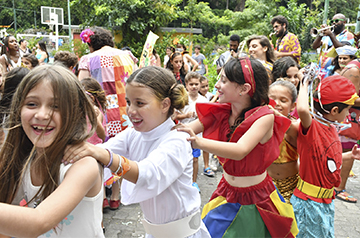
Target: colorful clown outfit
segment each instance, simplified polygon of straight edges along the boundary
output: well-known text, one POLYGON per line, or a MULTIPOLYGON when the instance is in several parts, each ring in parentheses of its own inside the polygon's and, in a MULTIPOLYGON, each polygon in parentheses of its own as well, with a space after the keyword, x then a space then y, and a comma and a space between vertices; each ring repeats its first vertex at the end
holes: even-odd
POLYGON ((292 53, 292 57, 297 60, 297 64, 298 63, 300 62, 301 52, 301 48, 300 43, 296 35, 292 33, 288 32, 286 32, 285 35, 277 40, 275 50, 277 50, 279 52, 288 52, 292 53))
POLYGON ((90 72, 91 77, 95 78, 101 85, 105 92, 108 104, 106 112, 107 118, 107 128, 109 137, 113 137, 128 126, 131 123, 126 114, 125 88, 126 80, 132 73, 136 67, 137 59, 128 51, 124 51, 107 46, 105 46, 100 49, 82 57, 79 63, 79 70, 85 70, 90 72))
MULTIPOLYGON (((297 186, 290 201, 293 206, 299 230, 298 237, 334 237, 334 191, 334 187, 339 186, 341 181, 340 172, 342 161, 342 148, 335 125, 323 122, 326 120, 312 119, 310 126, 306 129, 300 123, 297 140, 297 146, 300 157, 299 178, 297 186)), ((355 87, 350 80, 342 76, 330 76, 320 81, 317 90, 320 99, 314 98, 314 101, 318 102, 322 109, 325 111, 323 105, 339 102, 352 106, 358 97, 355 91, 355 87)))
MULTIPOLYGON (((274 185, 270 176, 266 174, 265 179, 258 184, 247 187, 239 187, 231 186, 224 176, 209 201, 205 206, 202 212, 202 218, 212 237, 270 237, 295 237, 297 233, 297 227, 291 204, 286 204, 284 200, 274 185)), ((203 137, 219 141, 225 141, 236 142, 242 137, 255 121, 263 116, 274 113, 266 106, 262 106, 251 109, 245 113, 245 119, 235 130, 228 141, 227 135, 230 130, 228 119, 231 112, 231 104, 197 103, 197 113, 200 121, 204 126, 203 137)), ((275 116, 273 131, 273 135, 269 141, 263 144, 258 144, 249 154, 239 161, 218 157, 224 169, 224 174, 237 177, 262 175, 279 155, 279 145, 282 140, 290 122, 287 118, 275 116)))

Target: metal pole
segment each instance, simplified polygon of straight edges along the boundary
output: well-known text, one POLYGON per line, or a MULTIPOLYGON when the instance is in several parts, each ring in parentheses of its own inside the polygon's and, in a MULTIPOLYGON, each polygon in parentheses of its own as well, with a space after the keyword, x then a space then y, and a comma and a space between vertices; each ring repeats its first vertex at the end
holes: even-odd
POLYGON ((324 11, 323 25, 324 24, 326 24, 327 19, 328 15, 329 1, 330 0, 325 0, 324 11))
POLYGON ((68 0, 68 16, 69 32, 69 43, 71 47, 72 44, 72 39, 71 24, 71 20, 70 5, 70 0, 68 0))
MULTIPOLYGON (((360 11, 358 11, 356 23, 355 34, 360 31, 360 11)), ((360 3, 359 5, 359 10, 360 8, 360 3)))
POLYGON ((35 30, 37 28, 36 15, 36 11, 34 11, 34 18, 35 26, 35 30))
POLYGON ((16 17, 16 13, 14 0, 12 0, 13 4, 14 19, 15 32, 16 34, 17 28, 16 17))

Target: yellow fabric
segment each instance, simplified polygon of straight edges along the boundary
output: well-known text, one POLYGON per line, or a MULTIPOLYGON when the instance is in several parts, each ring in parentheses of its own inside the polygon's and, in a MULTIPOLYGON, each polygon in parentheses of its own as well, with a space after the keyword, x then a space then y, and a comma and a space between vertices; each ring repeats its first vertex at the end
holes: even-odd
POLYGON ((297 185, 299 176, 300 175, 296 174, 288 177, 284 179, 274 179, 273 177, 273 181, 278 190, 283 197, 285 199, 286 203, 291 204, 290 201, 290 199, 297 185))
POLYGON ((355 101, 359 96, 355 93, 351 98, 341 103, 343 103, 349 105, 354 105, 355 101))
POLYGON ((279 212, 281 216, 289 217, 293 218, 292 227, 291 225, 291 230, 290 230, 295 238, 299 231, 297 225, 293 209, 291 205, 286 203, 282 202, 277 192, 277 190, 274 190, 270 195, 270 197, 273 203, 279 212))
POLYGON ((316 186, 317 185, 313 185, 304 181, 303 181, 300 177, 297 186, 297 188, 302 192, 306 194, 315 198, 332 198, 334 193, 334 188, 330 189, 328 189, 316 186))
POLYGON ((279 147, 280 152, 279 157, 272 163, 277 164, 281 164, 290 162, 297 161, 298 157, 297 149, 294 147, 284 139, 283 139, 279 147))
POLYGON ((202 211, 201 219, 204 219, 208 212, 216 208, 217 207, 227 203, 226 198, 222 196, 220 196, 215 198, 205 205, 202 211))

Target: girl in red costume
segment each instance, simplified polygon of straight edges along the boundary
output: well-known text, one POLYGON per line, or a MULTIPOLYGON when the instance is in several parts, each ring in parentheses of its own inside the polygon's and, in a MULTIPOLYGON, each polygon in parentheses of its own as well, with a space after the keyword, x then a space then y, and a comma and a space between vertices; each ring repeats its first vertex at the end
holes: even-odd
POLYGON ((221 78, 215 86, 219 93, 219 103, 197 103, 197 111, 199 119, 178 129, 189 133, 193 147, 201 149, 217 155, 224 170, 223 176, 209 203, 205 205, 202 214, 202 218, 212 237, 295 237, 298 231, 291 204, 287 204, 277 190, 266 170, 279 155, 279 145, 291 122, 287 118, 275 116, 267 105, 269 101, 268 94, 268 77, 265 69, 260 62, 246 58, 231 59, 225 66, 221 78), (195 136, 202 131, 204 138, 195 136))

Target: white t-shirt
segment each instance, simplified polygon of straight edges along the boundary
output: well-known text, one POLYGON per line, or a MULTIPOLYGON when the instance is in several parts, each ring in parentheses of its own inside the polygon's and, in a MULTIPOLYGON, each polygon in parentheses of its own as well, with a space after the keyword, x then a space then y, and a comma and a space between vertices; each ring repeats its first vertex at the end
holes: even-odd
MULTIPOLYGON (((139 176, 136 184, 123 180, 121 188, 121 202, 125 205, 139 203, 143 212, 145 219, 154 224, 162 224, 181 219, 192 214, 200 208, 201 201, 198 190, 192 186, 192 176, 193 170, 192 151, 190 143, 185 139, 190 136, 186 133, 170 129, 176 124, 169 118, 163 123, 149 132, 139 132, 132 128, 128 128, 103 144, 97 145, 111 150, 115 153, 137 162, 139 171, 139 176)), ((200 230, 191 237, 196 238, 204 237, 206 238, 211 237, 202 222, 200 230)), ((147 234, 147 238, 154 237, 147 234)))
POLYGON ((205 97, 199 94, 196 100, 194 102, 189 95, 189 104, 184 107, 184 109, 182 109, 182 113, 187 114, 185 113, 191 112, 195 112, 195 117, 182 119, 181 122, 181 123, 185 124, 189 123, 193 121, 197 118, 196 109, 196 103, 201 102, 199 103, 209 102, 205 97))

